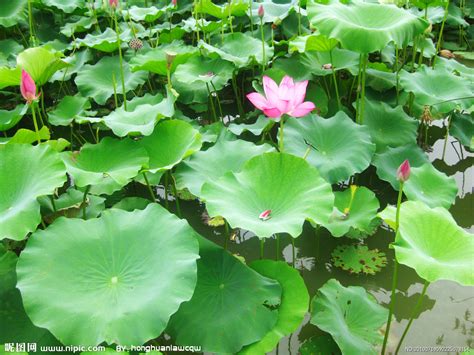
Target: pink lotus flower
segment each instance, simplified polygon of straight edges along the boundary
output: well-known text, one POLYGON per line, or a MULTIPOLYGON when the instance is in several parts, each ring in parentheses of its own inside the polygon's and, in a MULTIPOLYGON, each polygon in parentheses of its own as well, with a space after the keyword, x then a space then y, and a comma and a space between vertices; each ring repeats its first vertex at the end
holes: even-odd
POLYGON ((24 70, 22 69, 21 79, 20 90, 22 95, 27 102, 29 104, 30 104, 35 100, 39 98, 39 95, 36 94, 36 86, 34 81, 30 75, 24 70))
POLYGON ((405 160, 399 167, 397 170, 397 179, 401 182, 405 182, 409 179, 411 168, 408 160, 405 160))
POLYGON ((118 0, 109 0, 109 3, 110 7, 115 8, 118 6, 118 0))
POLYGON ((265 96, 255 92, 248 94, 247 97, 256 108, 263 111, 266 116, 270 118, 279 118, 283 115, 286 114, 293 117, 303 117, 312 111, 316 107, 313 103, 308 101, 304 102, 308 80, 295 83, 291 77, 285 76, 282 80, 279 86, 268 76, 263 76, 263 85, 265 96))

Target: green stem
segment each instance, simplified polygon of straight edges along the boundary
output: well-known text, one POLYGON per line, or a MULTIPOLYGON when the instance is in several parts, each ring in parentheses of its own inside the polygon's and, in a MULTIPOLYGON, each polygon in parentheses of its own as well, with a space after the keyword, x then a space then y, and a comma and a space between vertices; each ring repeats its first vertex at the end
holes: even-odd
POLYGON ((403 341, 407 334, 413 321, 416 314, 417 313, 418 313, 420 308, 422 304, 423 298, 430 283, 429 281, 425 281, 423 289, 414 308, 413 309, 408 323, 407 326, 406 326, 395 351, 395 355, 397 355, 403 342, 403 341))
POLYGON ((231 13, 232 5, 232 0, 229 0, 228 3, 229 11, 228 20, 230 28, 231 33, 233 33, 232 15, 231 13))
POLYGON ((361 88, 361 98, 360 96, 361 102, 360 106, 359 123, 363 124, 364 115, 365 111, 365 92, 366 76, 366 72, 368 57, 368 55, 365 55, 364 58, 362 71, 361 88))
POLYGON ((261 239, 260 240, 260 259, 263 259, 264 257, 264 247, 265 239, 263 238, 261 239))
POLYGON ((182 214, 181 212, 179 199, 176 186, 176 182, 174 177, 171 172, 169 172, 172 183, 173 194, 174 194, 176 204, 176 208, 177 214, 179 218, 182 218, 182 214))
POLYGON ((221 118, 223 124, 224 117, 220 100, 218 93, 215 86, 211 79, 210 83, 213 89, 214 94, 215 94, 217 105, 219 109, 220 118, 221 118))
POLYGON ((279 140, 279 152, 281 153, 283 152, 284 144, 284 140, 283 142, 284 136, 284 118, 283 115, 280 119, 279 140))
POLYGON ((363 58, 363 54, 360 54, 359 61, 359 66, 357 78, 356 98, 356 122, 359 122, 360 108, 360 102, 361 84, 362 66, 363 58))
POLYGON ((306 150, 304 154, 303 159, 306 160, 308 155, 309 155, 310 151, 311 151, 311 147, 309 146, 306 150))
POLYGON ((170 91, 172 89, 171 76, 171 65, 167 65, 167 86, 170 91))
POLYGON ((215 108, 214 103, 210 89, 208 84, 206 81, 206 86, 208 93, 209 101, 212 113, 214 118, 214 122, 217 122, 217 114, 215 108))
POLYGON ((447 148, 447 144, 449 135, 450 126, 451 122, 452 114, 451 114, 448 119, 448 123, 447 124, 445 138, 443 148, 442 156, 442 160, 444 161, 446 149, 447 148))
POLYGON ((169 176, 167 172, 165 174, 164 192, 165 205, 166 209, 169 209, 168 194, 169 176))
POLYGON ((123 59, 122 55, 121 42, 118 23, 116 14, 114 11, 113 16, 115 23, 115 29, 117 37, 118 48, 119 52, 119 62, 121 74, 121 82, 122 86, 123 102, 125 111, 127 111, 127 100, 126 95, 125 82, 123 64, 123 59))
POLYGON ((56 214, 57 210, 57 209, 54 197, 52 194, 50 197, 49 195, 51 203, 53 208, 53 212, 55 212, 56 214))
POLYGON ((264 72, 265 71, 266 63, 265 43, 264 34, 264 32, 263 19, 261 16, 260 21, 261 36, 262 46, 262 72, 264 72))
POLYGON ((250 27, 251 32, 253 35, 253 27, 252 10, 252 0, 249 0, 249 11, 250 27))
POLYGON ((416 61, 417 49, 417 45, 418 39, 419 38, 415 37, 413 43, 412 52, 412 56, 411 71, 414 71, 415 61, 416 61))
POLYGON ((225 233, 224 250, 227 250, 228 248, 228 242, 230 238, 229 227, 229 226, 227 222, 228 221, 224 221, 225 233))
POLYGON ((292 266, 294 269, 295 265, 296 254, 295 249, 295 242, 293 237, 291 237, 292 251, 292 266))
POLYGON ((88 185, 85 190, 83 197, 82 204, 82 211, 83 219, 85 220, 87 219, 86 212, 86 207, 87 196, 90 190, 91 186, 89 185, 88 185))
POLYGON ((446 3, 444 17, 442 23, 438 37, 438 43, 437 41, 436 51, 435 55, 433 59, 433 63, 432 68, 434 69, 437 56, 439 52, 442 40, 443 33, 446 20, 447 20, 448 13, 448 9, 450 1, 448 0, 447 1, 446 3))
POLYGON ((29 24, 30 42, 30 46, 34 46, 35 44, 35 39, 33 23, 33 16, 32 11, 31 0, 28 0, 28 12, 29 24))
POLYGON ((38 127, 35 110, 34 105, 34 103, 32 103, 31 102, 30 107, 32 114, 33 122, 37 139, 38 144, 42 143, 41 142, 41 140, 38 127))
POLYGON ((118 108, 118 102, 116 86, 116 82, 115 73, 112 73, 112 82, 113 86, 114 98, 115 108, 118 108))
POLYGON ((242 104, 239 91, 237 84, 236 73, 236 71, 234 71, 232 77, 232 85, 235 97, 236 97, 237 105, 239 114, 242 118, 246 115, 245 114, 242 104))
POLYGON ((156 197, 151 186, 147 177, 146 172, 143 172, 143 176, 145 181, 151 197, 153 202, 157 201, 156 200, 156 197))
MULTIPOLYGON (((398 280, 398 263, 395 258, 394 262, 393 277, 392 281, 391 298, 387 323, 381 354, 384 355, 386 350, 387 343, 391 325, 392 318, 394 310, 395 305, 396 291, 398 280)), ((397 201, 396 219, 395 230, 395 241, 398 234, 399 229, 400 211, 401 202, 403 194, 403 183, 401 180, 399 186, 399 191, 397 201)))
POLYGON ((298 5, 298 35, 301 36, 301 0, 299 0, 298 5))
POLYGON ((332 75, 334 83, 335 90, 338 107, 339 110, 341 110, 341 104, 338 86, 333 60, 332 52, 332 48, 330 52, 329 51, 330 56, 331 66, 332 71, 332 75))
POLYGON ((399 72, 398 68, 399 64, 399 50, 397 45, 396 44, 395 51, 396 55, 395 56, 395 64, 394 68, 396 75, 396 103, 398 106, 399 100, 399 72))
POLYGON ((276 261, 280 260, 279 259, 280 251, 280 235, 278 234, 276 234, 276 261))

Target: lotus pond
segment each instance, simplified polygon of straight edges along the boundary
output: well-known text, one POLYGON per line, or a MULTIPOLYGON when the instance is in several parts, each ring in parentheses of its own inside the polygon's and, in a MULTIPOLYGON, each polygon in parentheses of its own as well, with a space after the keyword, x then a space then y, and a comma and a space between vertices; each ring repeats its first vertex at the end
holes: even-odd
POLYGON ((474 337, 474 282, 473 195, 474 125, 473 4, 471 0, 347 1, 230 0, 226 1, 196 0, 149 1, 143 0, 0 0, 0 183, 0 353, 82 353, 167 354, 195 352, 209 354, 335 354, 470 353, 474 337))

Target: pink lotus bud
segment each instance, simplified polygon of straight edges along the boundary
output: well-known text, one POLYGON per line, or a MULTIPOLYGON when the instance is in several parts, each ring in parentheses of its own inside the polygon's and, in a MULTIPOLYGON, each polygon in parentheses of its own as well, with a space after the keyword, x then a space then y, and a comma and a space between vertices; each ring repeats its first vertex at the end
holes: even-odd
POLYGON ((36 95, 36 86, 34 81, 30 75, 24 70, 22 70, 20 89, 22 95, 29 105, 33 101, 37 99, 40 95, 36 95))
POLYGON ((261 19, 264 15, 264 9, 262 5, 260 5, 258 9, 258 15, 261 19))
POLYGON ((410 165, 408 160, 405 160, 399 167, 397 170, 397 179, 401 182, 405 182, 409 179, 410 173, 410 165))
POLYGON ((109 0, 109 3, 110 7, 115 8, 118 6, 118 0, 109 0))
POLYGON ((259 219, 261 219, 261 220, 265 221, 271 218, 271 216, 270 216, 272 211, 270 210, 266 210, 264 211, 259 215, 259 219))
POLYGON ((175 7, 177 7, 177 0, 171 0, 172 5, 175 7))

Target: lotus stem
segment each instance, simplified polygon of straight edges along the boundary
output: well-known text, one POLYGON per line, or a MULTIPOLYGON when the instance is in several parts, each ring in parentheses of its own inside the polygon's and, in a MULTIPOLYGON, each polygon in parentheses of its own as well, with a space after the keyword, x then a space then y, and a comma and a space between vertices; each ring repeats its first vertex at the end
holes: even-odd
POLYGON ((450 126, 451 124, 452 114, 451 114, 448 119, 448 122, 446 127, 446 131, 443 148, 442 156, 442 160, 444 161, 447 145, 447 143, 449 135, 450 126))
POLYGON ((276 234, 276 261, 279 261, 280 249, 280 235, 278 234, 276 234))
POLYGON ((413 41, 412 54, 412 60, 411 67, 411 71, 414 71, 415 61, 416 61, 417 47, 417 37, 415 37, 413 41))
POLYGON ((334 65, 332 52, 332 48, 329 52, 330 56, 331 66, 332 71, 332 75, 334 83, 335 90, 338 107, 339 110, 341 110, 341 103, 338 86, 334 65))
POLYGON ((395 351, 395 355, 399 353, 400 348, 410 328, 416 314, 419 310, 422 304, 423 300, 423 298, 430 283, 430 282, 425 280, 424 286, 416 304, 411 313, 409 321, 406 326, 395 351))
POLYGON ((164 193, 165 205, 166 209, 169 209, 168 194, 169 177, 167 173, 164 174, 165 179, 164 186, 164 193))
POLYGON ((283 115, 280 119, 279 139, 279 152, 282 153, 283 151, 284 145, 283 141, 284 137, 284 119, 283 115))
POLYGON ((245 116, 245 112, 243 108, 239 91, 237 84, 236 71, 234 71, 232 77, 232 85, 235 97, 236 97, 237 105, 239 113, 239 114, 242 118, 245 116))
POLYGON ((228 248, 228 242, 230 238, 229 227, 229 226, 226 220, 224 222, 225 232, 224 249, 225 250, 229 249, 228 248))
POLYGON ((118 99, 117 95, 116 82, 115 73, 112 73, 112 81, 114 94, 114 98, 115 108, 118 108, 118 99))
POLYGON ((118 23, 117 18, 115 11, 114 10, 113 17, 115 24, 115 29, 117 37, 118 48, 119 54, 119 63, 121 75, 121 80, 123 99, 123 103, 125 111, 127 111, 127 102, 125 84, 124 74, 122 53, 120 36, 118 23))
POLYGON ((295 242, 293 237, 291 237, 292 251, 292 266, 294 269, 295 265, 296 254, 295 249, 295 242))
POLYGON ((85 190, 83 197, 82 204, 82 215, 84 220, 88 219, 87 218, 86 213, 86 208, 87 196, 92 186, 88 185, 85 190))
POLYGON ((35 46, 36 41, 34 32, 33 21, 33 15, 32 11, 31 0, 28 0, 28 14, 29 26, 30 42, 30 46, 35 46))
POLYGON ((33 122, 36 135, 38 144, 38 146, 41 142, 41 140, 38 127, 36 115, 35 110, 34 104, 33 101, 30 105, 30 107, 32 114, 33 122))
POLYGON ((220 100, 218 93, 215 86, 211 79, 210 83, 213 89, 214 95, 215 93, 216 100, 219 110, 219 114, 223 124, 224 124, 224 117, 220 100))
POLYGON ((360 107, 359 120, 359 124, 363 124, 364 115, 365 111, 365 92, 366 74, 366 70, 368 58, 368 55, 364 55, 363 58, 362 72, 361 85, 361 92, 360 101, 361 99, 360 107))
POLYGON ((356 123, 360 122, 359 121, 360 109, 360 102, 361 82, 362 62, 363 60, 363 54, 360 54, 359 59, 359 66, 357 78, 356 98, 356 123))
POLYGON ((154 202, 156 201, 156 197, 150 184, 145 171, 144 170, 143 175, 144 179, 150 194, 152 201, 154 202))
POLYGON ((172 184, 173 193, 175 197, 176 207, 177 214, 179 218, 182 218, 182 215, 180 207, 179 199, 176 186, 176 182, 174 177, 170 171, 169 173, 171 178, 172 184))
POLYGON ((49 196, 53 209, 53 212, 56 213, 57 211, 55 200, 54 201, 54 196, 52 195, 49 196))
POLYGON ((308 155, 309 155, 310 151, 311 151, 311 147, 309 146, 306 150, 303 156, 303 159, 306 160, 308 155))
POLYGON ((451 1, 447 0, 445 8, 445 11, 439 34, 437 43, 435 57, 434 55, 432 67, 434 69, 435 67, 436 59, 440 49, 445 23, 447 19, 448 13, 448 9, 450 2, 451 1))
POLYGON ((266 71, 265 70, 266 64, 266 60, 265 45, 264 32, 263 17, 260 17, 260 28, 261 32, 262 50, 262 72, 266 71))
POLYGON ((399 64, 399 50, 398 45, 395 45, 395 63, 394 68, 396 75, 396 105, 400 104, 399 103, 399 68, 398 70, 399 64))
POLYGON ((249 11, 250 27, 251 32, 253 35, 253 27, 252 10, 252 0, 249 0, 249 11))
POLYGON ((214 118, 214 122, 217 122, 217 115, 213 100, 212 95, 208 84, 206 81, 206 87, 208 92, 209 100, 210 105, 212 114, 214 118))
POLYGON ((263 238, 261 239, 260 240, 260 259, 263 259, 264 257, 264 247, 265 239, 263 238))
MULTIPOLYGON (((391 325, 392 318, 394 310, 395 305, 397 282, 398 284, 398 263, 395 257, 394 261, 394 265, 392 282, 391 297, 388 316, 386 329, 384 337, 382 349, 381 354, 384 355, 386 350, 387 343, 391 325)), ((403 185, 405 184, 401 180, 399 186, 399 191, 397 201, 396 219, 395 226, 395 241, 399 231, 399 227, 400 209, 403 192, 403 185)))

